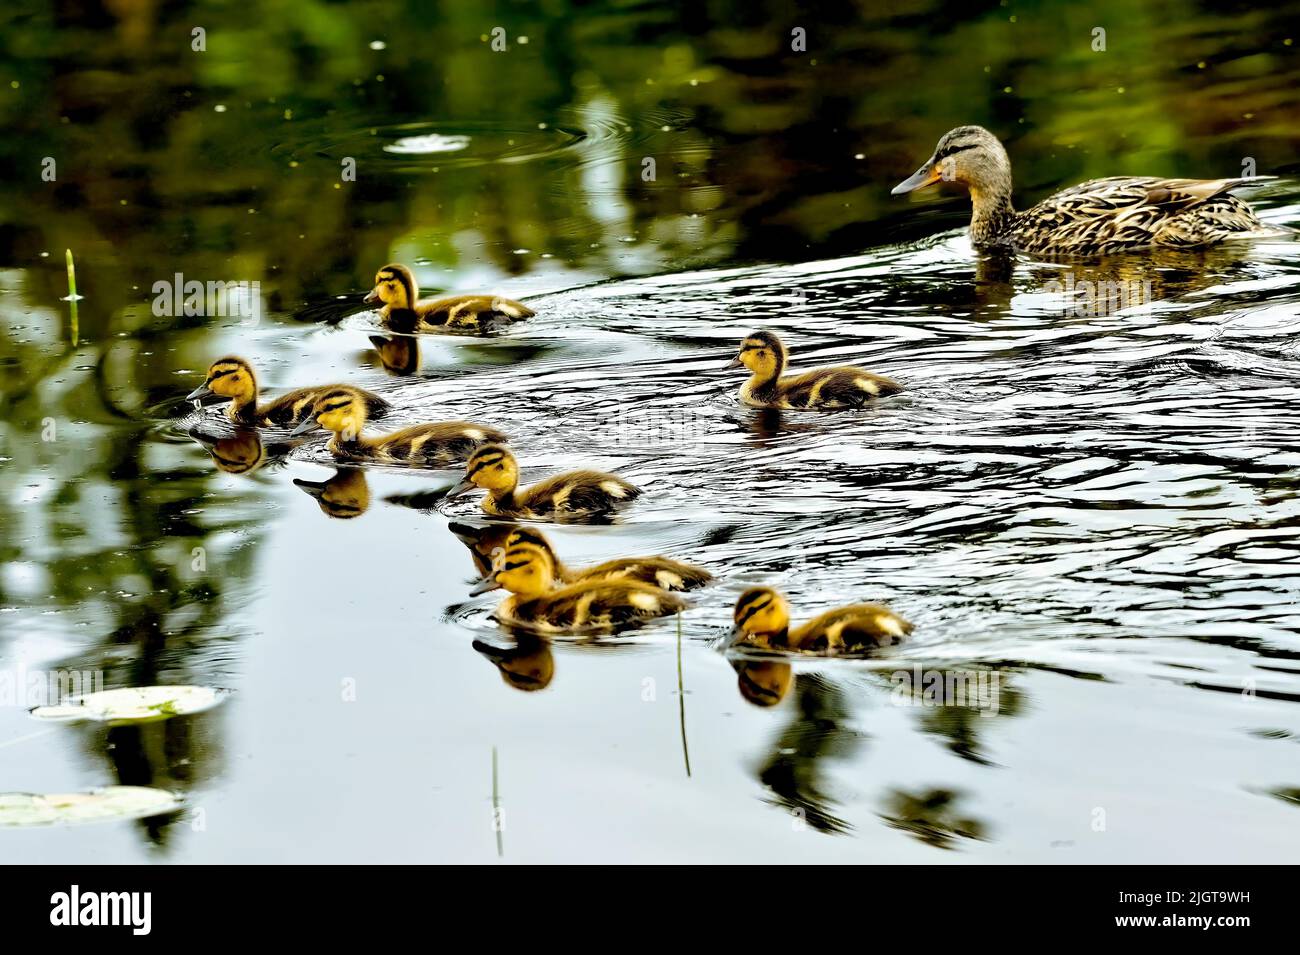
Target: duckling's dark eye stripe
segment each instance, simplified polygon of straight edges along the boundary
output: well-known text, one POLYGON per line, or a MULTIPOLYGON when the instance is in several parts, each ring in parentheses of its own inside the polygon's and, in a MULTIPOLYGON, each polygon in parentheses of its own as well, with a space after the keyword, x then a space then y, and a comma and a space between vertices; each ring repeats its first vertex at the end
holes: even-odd
POLYGON ((513 570, 528 566, 529 562, 528 560, 522 560, 520 561, 508 562, 502 565, 502 570, 504 571, 513 570))
POLYGON ((471 465, 466 475, 471 477, 483 468, 499 462, 503 460, 503 456, 499 455, 486 458, 481 458, 471 465))
POLYGON ((209 376, 209 381, 214 381, 220 378, 228 376, 237 373, 240 369, 237 367, 236 367, 214 372, 209 376))
POLYGON ((329 404, 320 409, 319 414, 340 410, 347 407, 351 404, 351 400, 344 400, 329 404))
POLYGON ((762 602, 750 605, 737 619, 737 623, 744 624, 757 613, 771 605, 771 600, 768 599, 762 602))

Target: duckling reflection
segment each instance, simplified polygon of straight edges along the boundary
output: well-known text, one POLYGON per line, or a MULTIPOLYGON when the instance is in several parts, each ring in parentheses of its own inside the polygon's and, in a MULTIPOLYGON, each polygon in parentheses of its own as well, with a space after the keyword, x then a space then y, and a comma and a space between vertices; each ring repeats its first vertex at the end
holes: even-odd
POLYGON ((281 442, 266 446, 257 432, 252 430, 243 430, 232 436, 217 439, 194 435, 195 440, 206 449, 219 470, 232 474, 249 474, 268 464, 281 464, 293 445, 281 442))
POLYGON ((544 689, 551 683, 554 675, 554 659, 549 643, 534 635, 521 633, 516 635, 516 646, 506 648, 496 647, 479 640, 472 642, 473 649, 491 661, 499 670, 503 680, 507 685, 524 692, 533 692, 544 689))
POLYGON ((368 509, 370 502, 370 493, 364 469, 356 468, 341 468, 330 478, 322 482, 294 479, 295 485, 316 499, 322 513, 331 518, 348 519, 358 517, 368 509))
POLYGON ((789 691, 793 678, 791 664, 784 662, 763 662, 732 660, 731 664, 738 677, 738 688, 742 697, 752 704, 762 707, 771 707, 781 702, 789 691))
POLYGON ((420 365, 420 351, 417 337, 409 335, 395 335, 388 337, 373 335, 369 337, 385 370, 394 375, 401 376, 413 376, 418 372, 420 365))
POLYGON ((450 521, 447 528, 468 548, 476 571, 480 581, 492 572, 499 559, 505 553, 507 537, 520 526, 507 522, 497 522, 473 525, 457 521, 450 521))
POLYGON ((881 816, 890 826, 907 832, 925 844, 942 849, 954 849, 954 841, 959 838, 983 841, 986 837, 986 827, 980 820, 958 815, 962 793, 952 790, 934 789, 915 794, 894 789, 881 816))
POLYGON ((817 831, 833 834, 844 833, 853 827, 831 812, 832 800, 822 791, 822 770, 826 759, 845 759, 855 754, 861 742, 860 734, 845 725, 850 715, 845 695, 836 685, 815 674, 801 674, 794 678, 796 715, 772 744, 770 755, 758 770, 758 780, 769 789, 772 803, 788 810, 817 831))

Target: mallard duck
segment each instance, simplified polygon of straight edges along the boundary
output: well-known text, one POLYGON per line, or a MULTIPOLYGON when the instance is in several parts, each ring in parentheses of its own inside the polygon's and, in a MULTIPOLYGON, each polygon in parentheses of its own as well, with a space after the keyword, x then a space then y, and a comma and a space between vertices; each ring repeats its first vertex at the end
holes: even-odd
POLYGON ((249 362, 239 357, 229 356, 216 361, 209 367, 204 384, 193 390, 186 398, 192 401, 215 395, 232 399, 226 412, 234 423, 246 426, 265 426, 294 427, 309 419, 314 404, 325 391, 345 391, 364 401, 369 418, 382 418, 391 411, 391 405, 383 398, 361 389, 345 385, 328 385, 294 390, 263 406, 257 405, 258 389, 253 368, 249 362))
POLYGON ((759 587, 746 590, 737 601, 734 611, 734 625, 730 633, 731 644, 759 649, 832 654, 862 652, 898 643, 914 629, 911 624, 885 607, 872 604, 853 605, 824 613, 799 627, 790 630, 789 608, 785 598, 773 588, 759 587))
POLYGON ((294 478, 293 484, 315 498, 322 512, 331 518, 350 519, 365 513, 370 503, 370 492, 364 470, 359 468, 342 468, 326 481, 317 482, 294 478))
POLYGON ((492 662, 497 667, 506 685, 525 692, 533 692, 547 688, 554 676, 554 660, 550 645, 545 639, 521 632, 517 637, 516 647, 499 648, 478 640, 473 641, 472 648, 492 662))
POLYGON ((498 606, 495 616, 501 623, 544 633, 582 633, 609 630, 679 612, 687 607, 684 598, 651 585, 629 580, 602 580, 577 583, 557 588, 556 567, 545 550, 525 543, 508 550, 493 573, 471 591, 474 596, 502 587, 512 593, 498 606))
POLYGON ((1245 202, 1227 193, 1231 190, 1268 181, 1269 177, 1204 180, 1145 177, 1111 177, 1088 181, 1054 194, 1026 211, 1016 212, 1012 205, 1011 163, 1001 142, 980 126, 960 126, 942 136, 933 154, 915 173, 892 190, 893 195, 905 194, 941 181, 960 183, 970 191, 973 209, 969 236, 976 249, 1009 248, 1039 255, 1095 255, 1154 247, 1197 248, 1226 240, 1284 233, 1261 222, 1245 202))
POLYGON ((418 285, 413 272, 405 265, 394 263, 385 266, 377 272, 374 289, 363 299, 367 303, 381 301, 381 321, 388 327, 398 332, 443 331, 484 332, 498 326, 533 316, 535 312, 518 301, 494 295, 461 295, 420 302, 418 285))
POLYGON ((788 353, 783 343, 771 331, 758 331, 743 339, 738 356, 726 367, 733 368, 745 366, 753 375, 741 388, 739 394, 742 402, 752 407, 774 409, 834 410, 860 408, 874 398, 894 394, 902 390, 902 386, 891 379, 854 367, 828 367, 782 378, 788 362, 788 353))
POLYGON ((488 492, 482 502, 483 511, 493 516, 548 520, 561 520, 606 515, 641 495, 641 490, 612 474, 590 470, 582 470, 561 474, 520 490, 518 464, 508 449, 496 444, 484 444, 474 452, 467 463, 465 479, 449 490, 446 496, 452 498, 479 486, 488 492))
POLYGON ((412 376, 418 372, 420 364, 420 354, 418 340, 414 335, 398 335, 387 337, 375 335, 369 336, 369 340, 375 348, 381 363, 390 374, 401 376, 412 376))
POLYGON ((326 392, 317 399, 310 416, 291 433, 297 435, 318 426, 333 433, 328 449, 338 458, 345 460, 365 460, 408 464, 434 468, 443 468, 463 463, 481 443, 506 441, 505 435, 497 429, 473 422, 455 421, 416 425, 370 439, 361 433, 367 422, 367 405, 352 389, 337 389, 326 392))
POLYGON ((560 561, 548 539, 536 529, 515 525, 502 541, 502 553, 517 546, 530 545, 544 551, 552 564, 557 582, 563 584, 605 580, 627 580, 650 584, 667 591, 686 591, 706 585, 714 579, 711 573, 702 568, 660 556, 617 558, 586 568, 571 569, 560 561))

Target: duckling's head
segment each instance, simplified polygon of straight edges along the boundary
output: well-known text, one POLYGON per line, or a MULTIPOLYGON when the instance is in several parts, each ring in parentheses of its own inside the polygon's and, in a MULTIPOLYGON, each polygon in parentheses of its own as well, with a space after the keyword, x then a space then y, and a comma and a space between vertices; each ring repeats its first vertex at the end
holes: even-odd
POLYGON ((749 335, 741 342, 739 353, 729 367, 744 366, 756 375, 764 379, 778 377, 784 369, 788 360, 788 353, 784 345, 775 334, 769 331, 758 331, 749 335))
POLYGON ((464 480, 448 492, 448 496, 454 496, 473 487, 483 488, 491 493, 510 493, 518 485, 519 475, 517 462, 509 450, 500 444, 488 443, 477 448, 467 462, 464 480))
POLYGON ((470 592, 473 596, 495 589, 501 588, 521 596, 529 597, 544 594, 553 587, 556 575, 555 562, 548 551, 532 545, 523 544, 507 550, 492 573, 470 592))
POLYGON ((737 601, 733 614, 734 624, 730 635, 733 643, 740 642, 748 635, 778 634, 785 631, 789 624, 789 607, 784 597, 772 588, 760 587, 746 590, 737 601))
POLYGON ((350 442, 357 440, 367 421, 367 408, 365 400, 359 393, 344 389, 331 389, 317 399, 310 415, 295 428, 292 434, 297 435, 311 430, 317 426, 333 432, 339 441, 350 442))
POLYGON ((405 265, 394 263, 383 267, 377 272, 374 287, 364 300, 364 303, 381 302, 390 309, 412 309, 418 299, 419 289, 413 272, 405 265))
POLYGON ((187 400, 195 400, 214 395, 234 399, 237 405, 253 401, 257 398, 257 387, 256 380, 251 364, 240 357, 229 356, 216 361, 209 367, 204 384, 193 391, 187 396, 187 400))
POLYGON ((519 525, 515 525, 504 541, 503 553, 522 546, 531 547, 544 552, 552 562, 556 563, 554 550, 549 541, 542 533, 532 528, 519 525))
POLYGON ((903 195, 941 181, 961 183, 970 191, 975 201, 982 196, 1011 195, 1011 173, 1010 162, 1004 147, 992 133, 980 126, 961 126, 951 130, 940 139, 931 157, 910 177, 895 187, 890 194, 903 195))

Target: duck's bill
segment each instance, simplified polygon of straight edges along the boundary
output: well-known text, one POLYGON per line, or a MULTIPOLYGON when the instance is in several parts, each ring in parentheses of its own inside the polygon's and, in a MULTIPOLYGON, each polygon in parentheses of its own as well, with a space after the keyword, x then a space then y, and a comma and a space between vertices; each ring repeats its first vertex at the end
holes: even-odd
POLYGON ((725 647, 730 647, 739 642, 744 635, 744 631, 740 624, 735 624, 729 629, 724 642, 725 647))
POLYGON ((195 389, 186 396, 186 400, 192 401, 207 398, 215 393, 205 384, 195 389))
POLYGON ((460 496, 468 492, 474 488, 473 482, 467 480, 462 480, 447 491, 444 497, 449 499, 460 496))
POLYGON ((313 497, 319 499, 325 492, 325 482, 316 482, 295 478, 292 483, 313 497))
POLYGON ((738 355, 724 366, 724 370, 730 370, 740 368, 743 364, 739 355, 738 355))
POLYGON ((937 182, 942 178, 938 163, 927 162, 911 176, 896 186, 891 191, 891 195, 903 195, 920 189, 937 182))
POLYGON ((307 433, 317 428, 319 423, 313 418, 309 417, 300 422, 290 433, 290 436, 299 436, 307 433))
POLYGON ((470 596, 477 596, 500 588, 501 586, 494 577, 490 576, 479 581, 470 591, 470 596))
POLYGON ((369 304, 378 301, 379 297, 377 289, 373 289, 363 298, 363 304, 369 304))

